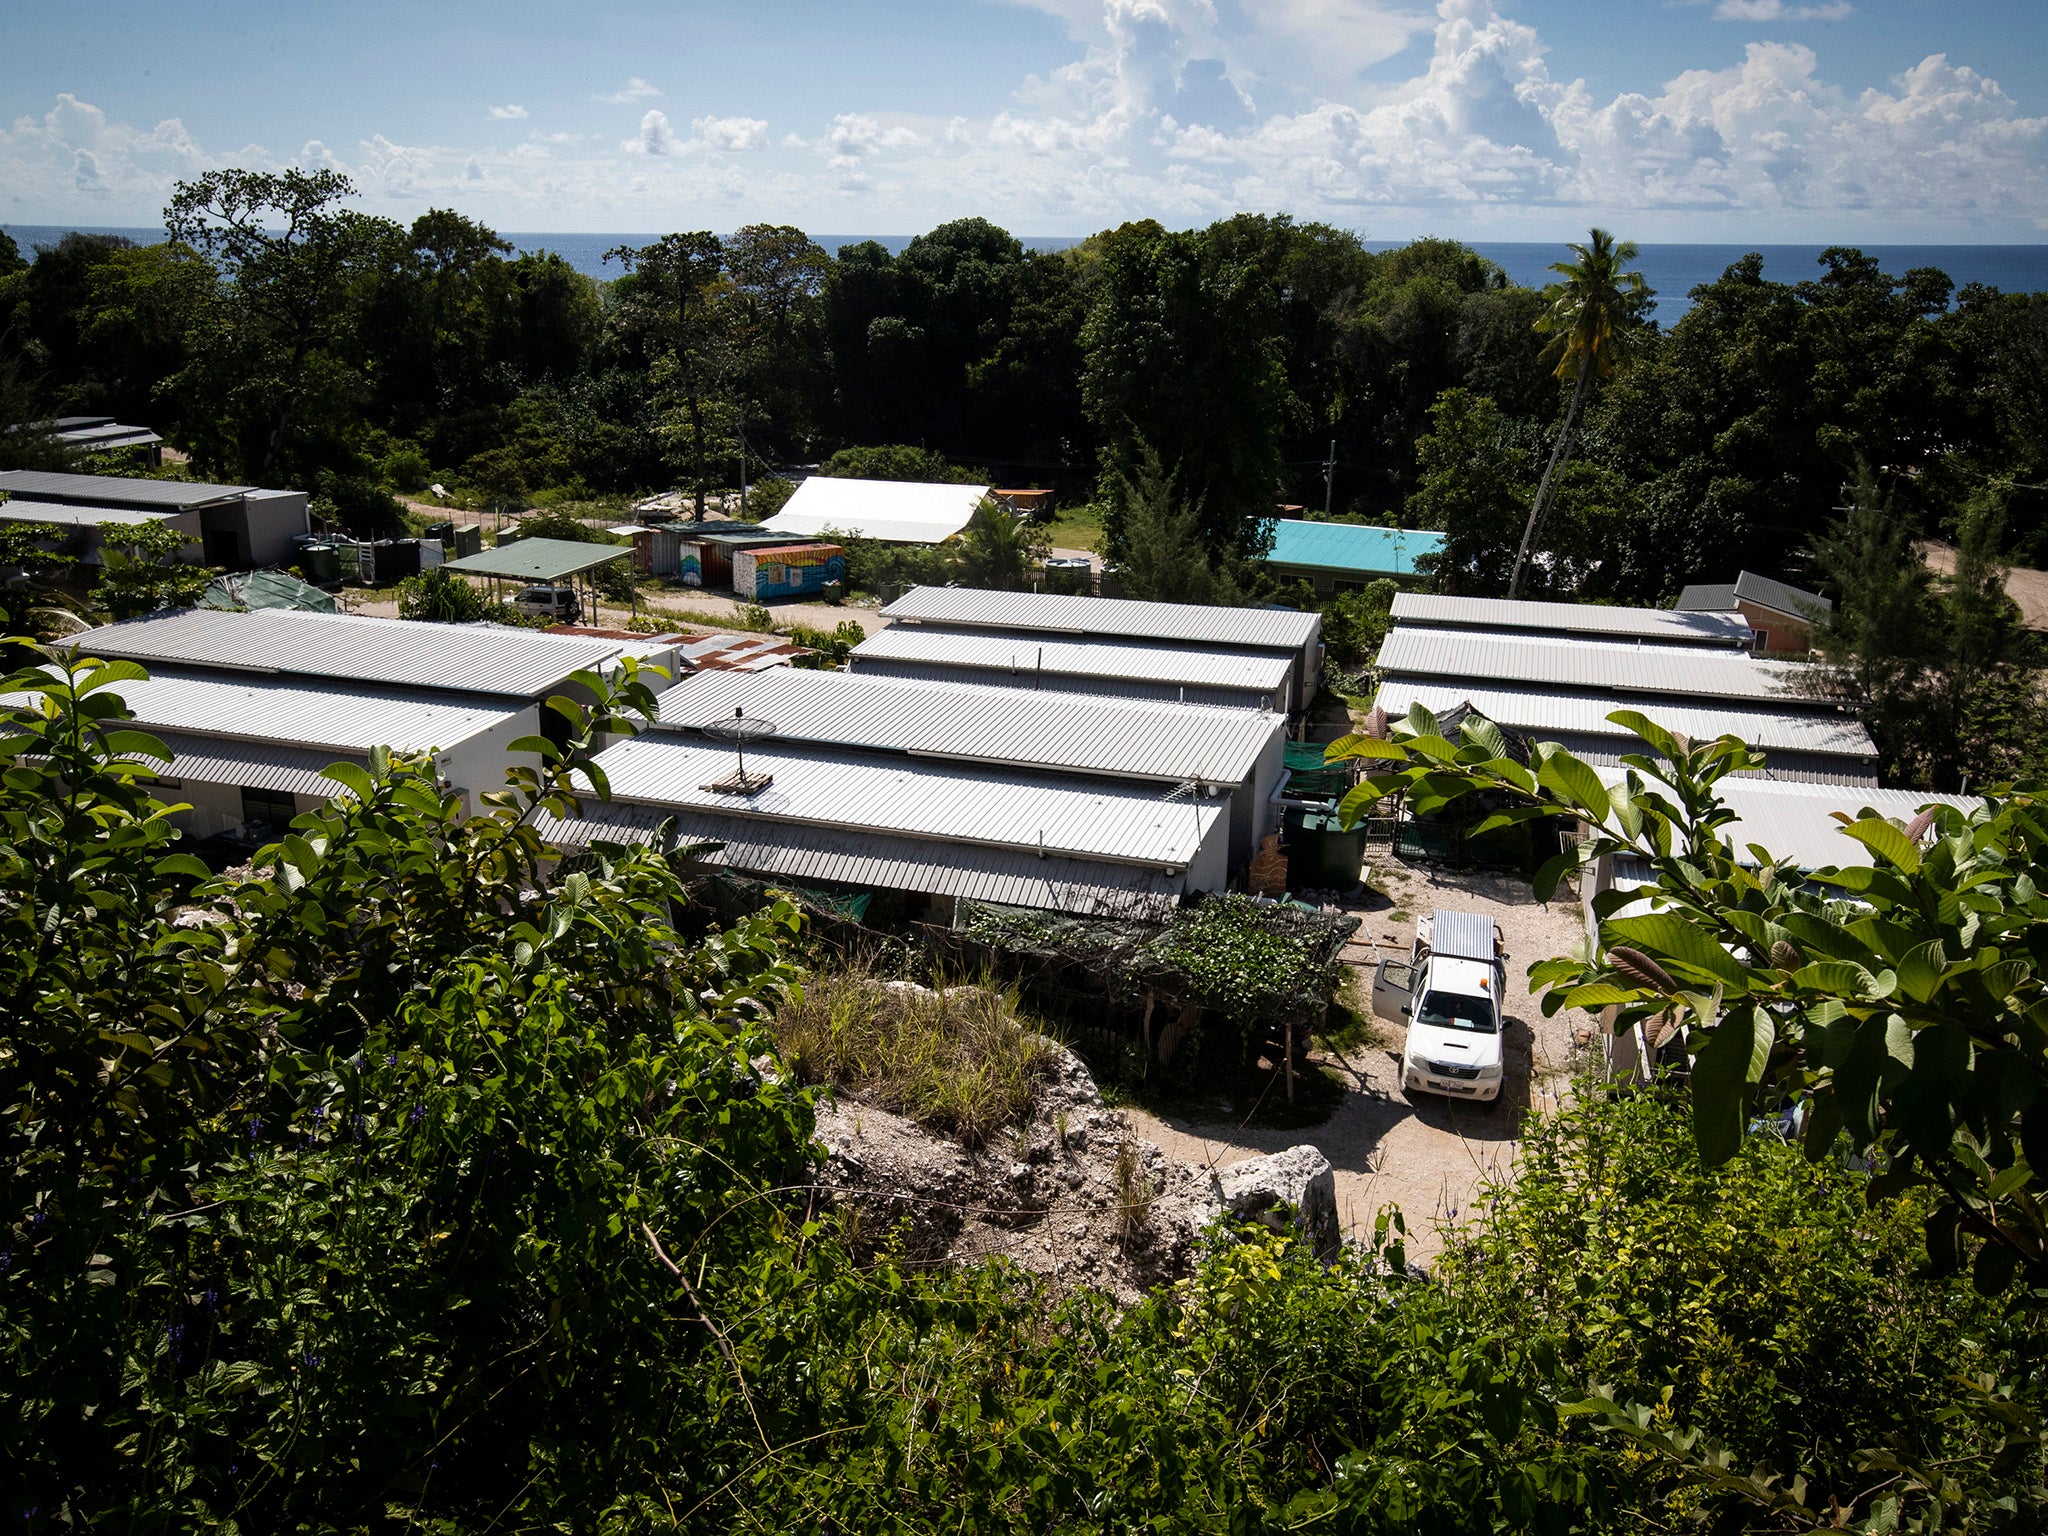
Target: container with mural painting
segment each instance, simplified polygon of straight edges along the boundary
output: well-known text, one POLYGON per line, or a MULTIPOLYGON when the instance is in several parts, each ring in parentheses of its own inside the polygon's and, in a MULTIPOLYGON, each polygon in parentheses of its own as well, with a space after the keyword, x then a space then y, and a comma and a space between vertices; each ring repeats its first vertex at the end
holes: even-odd
POLYGON ((732 554, 733 590, 740 597, 763 603, 781 599, 822 597, 843 591, 846 575, 846 557, 844 547, 825 543, 734 550, 732 554))

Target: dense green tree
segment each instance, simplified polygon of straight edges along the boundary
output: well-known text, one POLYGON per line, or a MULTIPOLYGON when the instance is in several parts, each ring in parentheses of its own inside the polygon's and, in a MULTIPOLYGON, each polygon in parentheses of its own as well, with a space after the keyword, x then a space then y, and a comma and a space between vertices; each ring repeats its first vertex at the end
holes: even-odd
POLYGON ((178 185, 164 216, 171 236, 216 261, 224 278, 192 341, 192 361, 180 381, 208 411, 204 426, 193 431, 193 447, 206 461, 256 484, 310 481, 319 469, 360 468, 360 454, 347 438, 365 398, 366 382, 359 361, 361 297, 398 237, 396 226, 341 205, 355 193, 349 178, 335 171, 214 171, 178 185))
POLYGON ((1228 556, 1218 556, 1206 538, 1202 507, 1148 444, 1139 443, 1135 465, 1116 472, 1110 486, 1110 515, 1122 533, 1115 568, 1118 592, 1121 596, 1150 601, 1231 605, 1243 602, 1243 594, 1228 556))
POLYGON ((661 403, 667 419, 659 432, 671 446, 671 459, 681 470, 680 482, 691 494, 697 519, 704 516, 706 492, 718 485, 721 467, 734 462, 740 403, 736 393, 739 359, 732 314, 727 304, 726 251, 718 237, 708 232, 672 233, 651 247, 620 247, 606 253, 606 261, 619 261, 628 275, 621 281, 615 322, 646 365, 650 392, 661 403))
MULTIPOLYGON (((1270 521, 1281 478, 1280 438, 1288 403, 1269 277, 1255 262, 1212 258, 1203 237, 1192 234, 1153 235, 1139 226, 1106 236, 1091 282, 1092 304, 1082 338, 1086 359, 1081 392, 1097 435, 1108 485, 1124 485, 1143 472, 1146 454, 1155 454, 1186 508, 1195 510, 1205 544, 1215 557, 1251 555, 1270 537, 1270 521)), ((1111 552, 1121 560, 1126 536, 1119 507, 1132 503, 1112 495, 1107 535, 1111 552)))
POLYGON ((989 479, 988 471, 950 463, 943 455, 922 448, 893 444, 841 449, 823 463, 820 473, 831 477, 929 483, 986 484, 989 479))
POLYGON ((1446 391, 1430 411, 1431 430, 1417 446, 1419 481, 1406 506, 1413 525, 1444 533, 1443 551, 1429 559, 1430 572, 1440 590, 1458 595, 1495 596, 1505 593, 1512 569, 1513 541, 1528 502, 1530 453, 1518 440, 1519 433, 1489 398, 1454 389, 1446 391))

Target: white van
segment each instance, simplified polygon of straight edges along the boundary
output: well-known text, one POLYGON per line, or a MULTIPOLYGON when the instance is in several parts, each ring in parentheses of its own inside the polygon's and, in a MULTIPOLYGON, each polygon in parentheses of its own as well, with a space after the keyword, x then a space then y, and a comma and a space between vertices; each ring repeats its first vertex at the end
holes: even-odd
POLYGON ((538 585, 527 587, 505 601, 505 605, 523 617, 541 617, 556 623, 574 624, 580 622, 580 600, 572 587, 538 585))
POLYGON ((1418 922, 1415 942, 1408 961, 1381 959, 1376 969, 1373 988, 1374 1013, 1393 1022, 1407 1022, 1407 1040, 1403 1057, 1403 1089, 1482 1101, 1497 1100, 1504 1082, 1501 997, 1506 979, 1498 927, 1488 915, 1439 909, 1418 922))

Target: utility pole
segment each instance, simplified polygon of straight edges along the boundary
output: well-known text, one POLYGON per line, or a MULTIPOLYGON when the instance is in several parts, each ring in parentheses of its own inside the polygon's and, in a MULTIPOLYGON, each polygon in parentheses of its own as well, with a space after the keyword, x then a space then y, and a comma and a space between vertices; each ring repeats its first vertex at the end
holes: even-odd
POLYGON ((1336 461, 1336 439, 1331 439, 1328 458, 1325 468, 1325 480, 1326 490, 1324 512, 1326 520, 1331 515, 1333 498, 1334 472, 1336 461))

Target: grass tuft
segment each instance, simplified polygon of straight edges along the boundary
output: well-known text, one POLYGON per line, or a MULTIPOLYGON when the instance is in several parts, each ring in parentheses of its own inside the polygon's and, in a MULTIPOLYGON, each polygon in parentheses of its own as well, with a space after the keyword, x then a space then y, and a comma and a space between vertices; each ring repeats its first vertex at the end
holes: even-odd
POLYGON ((951 1135, 970 1147, 980 1147, 1003 1127, 1022 1121, 1053 1064, 1052 1043, 1017 1017, 1015 995, 984 987, 918 988, 858 972, 812 974, 799 995, 786 1000, 771 1024, 786 1059, 803 1082, 829 1085, 849 1095, 951 1135))

